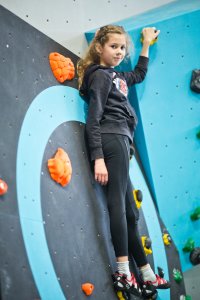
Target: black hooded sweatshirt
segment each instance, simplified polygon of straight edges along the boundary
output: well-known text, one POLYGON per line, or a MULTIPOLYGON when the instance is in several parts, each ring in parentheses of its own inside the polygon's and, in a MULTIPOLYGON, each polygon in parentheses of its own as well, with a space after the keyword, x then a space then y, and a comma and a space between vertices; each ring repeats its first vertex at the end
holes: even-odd
POLYGON ((134 84, 142 82, 145 78, 149 59, 143 56, 140 56, 137 64, 133 70, 129 72, 117 72, 114 68, 110 68, 94 64, 90 65, 86 70, 80 92, 85 98, 89 105, 88 114, 86 124, 86 132, 91 159, 92 161, 98 158, 102 158, 104 157, 102 149, 101 137, 101 133, 114 133, 128 136, 132 143, 134 130, 137 124, 137 116, 127 97, 128 95, 128 87, 134 84))

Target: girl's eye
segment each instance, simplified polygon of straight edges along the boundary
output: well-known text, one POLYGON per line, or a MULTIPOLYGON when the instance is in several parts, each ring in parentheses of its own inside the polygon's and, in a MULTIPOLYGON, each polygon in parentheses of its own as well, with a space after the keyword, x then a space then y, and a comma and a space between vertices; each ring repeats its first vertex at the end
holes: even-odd
MULTIPOLYGON (((111 48, 116 49, 119 47, 116 45, 111 45, 111 48)), ((126 46, 121 46, 121 50, 125 50, 126 48, 126 46)))

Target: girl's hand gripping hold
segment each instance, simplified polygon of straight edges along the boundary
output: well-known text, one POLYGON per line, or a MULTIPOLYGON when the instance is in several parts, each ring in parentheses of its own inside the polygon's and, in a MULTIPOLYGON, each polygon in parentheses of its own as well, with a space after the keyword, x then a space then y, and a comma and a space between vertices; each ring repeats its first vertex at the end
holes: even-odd
POLYGON ((160 32, 160 30, 158 30, 154 27, 145 27, 147 28, 143 28, 142 32, 143 38, 143 43, 151 44, 158 36, 160 32))

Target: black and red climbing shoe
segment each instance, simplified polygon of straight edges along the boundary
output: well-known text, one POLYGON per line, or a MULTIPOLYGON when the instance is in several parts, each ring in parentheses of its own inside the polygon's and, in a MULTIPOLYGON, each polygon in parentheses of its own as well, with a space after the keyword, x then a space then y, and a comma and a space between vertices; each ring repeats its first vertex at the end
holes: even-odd
POLYGON ((170 288, 171 285, 170 282, 163 278, 162 278, 156 274, 155 273, 156 279, 153 283, 153 281, 149 281, 143 282, 143 288, 152 290, 152 291, 156 289, 166 289, 170 288))
POLYGON ((131 279, 129 280, 127 279, 127 275, 125 274, 121 274, 118 272, 116 272, 116 273, 112 275, 113 282, 115 290, 118 291, 123 291, 137 296, 141 296, 141 290, 138 283, 137 282, 132 272, 131 275, 131 279))
POLYGON ((170 288, 170 281, 169 283, 166 279, 162 278, 156 274, 156 280, 154 282, 150 281, 143 282, 142 287, 142 296, 146 299, 157 299, 157 289, 166 289, 170 288))

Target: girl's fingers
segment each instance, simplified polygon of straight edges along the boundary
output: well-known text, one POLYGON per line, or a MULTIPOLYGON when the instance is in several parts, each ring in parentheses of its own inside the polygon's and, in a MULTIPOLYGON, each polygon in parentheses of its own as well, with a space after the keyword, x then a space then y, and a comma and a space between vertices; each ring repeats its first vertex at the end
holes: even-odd
POLYGON ((102 185, 106 185, 108 181, 108 174, 95 174, 95 180, 101 184, 102 185))
POLYGON ((158 36, 160 34, 160 30, 157 30, 156 32, 156 36, 158 36))
POLYGON ((102 185, 106 185, 106 176, 104 174, 102 177, 101 183, 102 185))
POLYGON ((96 174, 95 178, 96 180, 96 181, 100 182, 101 180, 101 174, 96 174))
POLYGON ((102 176, 102 183, 100 184, 105 185, 106 185, 108 181, 108 174, 104 174, 106 175, 102 176))
POLYGON ((100 183, 102 182, 102 175, 97 173, 96 175, 95 173, 95 180, 100 183))
POLYGON ((105 177, 105 184, 107 184, 108 180, 108 174, 106 174, 105 177))
POLYGON ((102 173, 101 175, 99 175, 98 181, 101 185, 102 183, 103 177, 102 173))
POLYGON ((100 183, 101 185, 105 185, 105 180, 103 175, 100 183))
POLYGON ((143 28, 142 33, 145 34, 145 33, 148 34, 148 33, 152 34, 156 34, 156 36, 158 36, 160 32, 160 30, 157 30, 156 27, 146 27, 148 28, 143 28))

